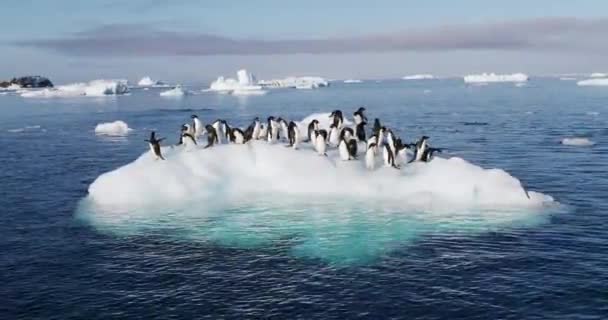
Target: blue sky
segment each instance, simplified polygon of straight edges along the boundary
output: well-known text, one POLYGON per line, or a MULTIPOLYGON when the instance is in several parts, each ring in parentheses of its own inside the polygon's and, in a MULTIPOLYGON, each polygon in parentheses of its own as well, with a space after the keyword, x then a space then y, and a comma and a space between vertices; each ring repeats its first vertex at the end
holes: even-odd
POLYGON ((220 74, 232 74, 237 68, 248 67, 261 78, 301 74, 316 74, 339 78, 355 77, 368 78, 392 77, 421 72, 451 75, 482 71, 548 73, 606 71, 608 67, 604 61, 608 46, 601 40, 608 29, 608 1, 600 0, 575 1, 557 0, 514 1, 448 0, 423 1, 405 0, 350 1, 338 0, 276 1, 272 0, 242 1, 142 0, 121 1, 43 0, 22 0, 3 5, 0 15, 4 31, 0 35, 0 78, 32 73, 43 74, 64 82, 102 77, 136 78, 145 75, 177 81, 204 82, 220 74))

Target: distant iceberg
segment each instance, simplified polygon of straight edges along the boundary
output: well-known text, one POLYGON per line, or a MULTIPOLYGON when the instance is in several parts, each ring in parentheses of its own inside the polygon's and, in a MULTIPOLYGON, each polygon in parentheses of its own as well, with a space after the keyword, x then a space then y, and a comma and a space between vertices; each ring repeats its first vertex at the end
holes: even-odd
POLYGON ((348 84, 358 83, 362 83, 364 81, 357 79, 347 79, 343 81, 343 83, 348 84))
POLYGON ((608 74, 606 73, 593 73, 589 76, 592 78, 604 78, 608 77, 608 74))
POLYGON ((415 75, 410 75, 402 77, 403 80, 428 80, 436 78, 433 75, 429 74, 417 74, 415 75))
POLYGON ((529 79, 528 75, 522 73, 506 74, 484 73, 478 74, 468 75, 464 77, 464 83, 485 83, 506 82, 525 82, 529 79))
POLYGON ((579 86, 608 86, 608 78, 593 78, 595 79, 590 79, 578 81, 577 84, 579 86))
POLYGON ((118 136, 124 136, 134 129, 129 128, 126 122, 119 120, 116 121, 105 123, 99 123, 95 128, 95 132, 97 135, 118 136))
POLYGON ((577 79, 578 78, 570 77, 560 77, 559 80, 564 81, 576 81, 577 79))
POLYGON ((596 143, 592 141, 587 138, 579 137, 573 137, 571 138, 566 138, 562 139, 561 144, 571 146, 592 146, 596 143))
POLYGON ((255 76, 249 73, 245 69, 237 70, 237 79, 229 78, 225 78, 221 76, 211 83, 209 91, 213 91, 222 93, 235 94, 246 94, 257 95, 266 94, 261 86, 256 84, 255 76))
POLYGON ((321 77, 311 76, 306 76, 302 77, 288 77, 283 79, 263 80, 259 81, 258 84, 265 88, 285 88, 308 89, 314 89, 329 86, 329 81, 321 77))
POLYGON ((20 96, 27 98, 53 98, 58 97, 63 98, 84 96, 95 97, 99 97, 111 95, 121 95, 129 92, 127 80, 94 80, 87 83, 77 83, 59 86, 53 89, 49 88, 41 90, 34 90, 22 92, 20 96))
POLYGON ((167 97, 181 97, 190 94, 190 92, 182 88, 181 85, 177 85, 174 89, 167 90, 160 93, 160 96, 167 97))
POLYGON ((162 81, 156 80, 156 81, 152 79, 148 76, 144 76, 146 77, 141 78, 139 82, 138 81, 138 86, 143 87, 148 87, 161 86, 163 87, 168 85, 162 81))

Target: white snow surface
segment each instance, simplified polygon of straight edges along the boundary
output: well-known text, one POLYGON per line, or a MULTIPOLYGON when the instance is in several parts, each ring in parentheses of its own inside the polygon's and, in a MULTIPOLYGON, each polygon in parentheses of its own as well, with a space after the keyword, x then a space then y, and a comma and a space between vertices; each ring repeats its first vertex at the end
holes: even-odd
POLYGON ((249 94, 256 95, 264 94, 261 86, 256 84, 255 77, 244 69, 242 69, 237 71, 237 79, 229 78, 224 78, 222 75, 210 84, 209 91, 213 91, 223 93, 242 95, 249 94))
POLYGON ((593 79, 589 79, 578 81, 577 84, 579 86, 608 86, 608 78, 595 78, 593 79))
POLYGON ((429 74, 416 74, 414 75, 410 75, 402 77, 403 80, 428 80, 436 78, 433 75, 429 74))
POLYGON ((468 75, 464 77, 464 83, 484 83, 505 82, 525 82, 529 79, 528 75, 522 73, 506 74, 484 73, 480 74, 476 74, 468 75))
POLYGON ((97 135, 118 136, 124 136, 134 129, 128 127, 127 123, 121 120, 116 120, 118 121, 103 123, 99 123, 95 128, 95 132, 97 135))
POLYGON ((64 98, 71 97, 87 96, 92 97, 99 97, 111 95, 121 95, 129 92, 127 80, 94 80, 87 83, 76 83, 58 86, 55 88, 47 88, 40 90, 29 90, 21 93, 21 96, 27 98, 51 98, 60 97, 64 98))
POLYGON ((587 138, 581 137, 569 137, 571 138, 566 138, 562 139, 561 143, 564 145, 573 146, 592 146, 596 143, 587 138))

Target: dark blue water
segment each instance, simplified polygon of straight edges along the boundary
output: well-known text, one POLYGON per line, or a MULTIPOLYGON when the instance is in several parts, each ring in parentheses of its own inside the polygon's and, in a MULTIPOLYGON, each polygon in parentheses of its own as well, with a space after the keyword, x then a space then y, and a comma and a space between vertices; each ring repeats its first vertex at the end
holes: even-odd
MULTIPOLYGON (((520 88, 509 85, 470 87, 451 80, 352 84, 311 91, 274 91, 263 97, 238 97, 207 94, 178 99, 161 99, 156 91, 135 91, 129 96, 101 99, 25 99, 12 94, 0 96, 0 277, 0 319, 68 319, 149 318, 396 319, 604 319, 608 313, 608 206, 607 143, 608 89, 579 87, 570 82, 539 78, 520 88), (347 215, 361 223, 338 224, 331 206, 321 207, 326 217, 312 222, 304 215, 297 218, 302 227, 259 241, 254 225, 228 219, 210 238, 203 221, 186 219, 170 211, 161 221, 125 220, 124 225, 100 226, 81 208, 89 185, 100 175, 137 159, 148 148, 143 141, 151 128, 176 141, 177 127, 195 112, 206 121, 221 117, 245 127, 252 117, 273 114, 295 119, 337 108, 350 112, 360 105, 366 106, 370 117, 379 117, 402 136, 413 138, 427 133, 435 145, 447 148, 449 156, 458 156, 483 167, 505 169, 530 189, 555 197, 560 209, 535 213, 529 220, 500 223, 460 224, 457 216, 445 221, 395 227, 391 218, 369 209, 347 215), (97 137, 92 131, 97 123, 122 119, 136 130, 124 138, 97 137), (560 145, 564 137, 585 137, 596 143, 586 147, 560 145), (310 247, 310 238, 324 242, 310 247), (418 230, 414 238, 403 233, 418 230), (361 254, 356 248, 373 248, 361 254), (205 235, 193 236, 192 228, 205 235)), ((223 214, 241 218, 245 215, 255 221, 286 221, 269 206, 263 214, 243 206, 223 214)), ((286 227, 278 223, 264 225, 268 234, 286 227)))

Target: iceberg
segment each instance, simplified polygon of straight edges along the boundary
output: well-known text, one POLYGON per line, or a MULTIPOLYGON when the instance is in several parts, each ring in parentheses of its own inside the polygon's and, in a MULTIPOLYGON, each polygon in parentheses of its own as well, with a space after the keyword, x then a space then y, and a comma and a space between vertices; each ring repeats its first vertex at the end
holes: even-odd
POLYGON ((237 71, 237 79, 229 78, 224 78, 222 75, 210 84, 209 91, 213 91, 221 93, 234 94, 238 94, 242 95, 247 94, 256 95, 265 94, 265 93, 261 86, 256 84, 255 77, 244 69, 242 69, 237 71))
POLYGON ((594 73, 590 74, 590 77, 593 78, 604 78, 608 77, 608 74, 606 73, 594 73))
POLYGON ((116 120, 118 121, 97 124, 94 131, 97 135, 118 136, 124 136, 134 129, 129 128, 126 122, 120 120, 116 120))
POLYGON ((163 87, 168 86, 162 81, 157 80, 153 80, 148 76, 144 76, 146 77, 141 78, 138 83, 137 85, 140 87, 163 87))
MULTIPOLYGON (((533 191, 526 192, 518 179, 501 169, 486 169, 458 157, 436 158, 429 163, 414 163, 403 166, 401 170, 382 167, 372 171, 366 169, 363 161, 341 161, 335 149, 328 150, 328 157, 318 156, 308 144, 302 144, 298 150, 260 141, 251 141, 246 145, 224 144, 205 149, 201 146, 192 148, 173 146, 161 147, 166 161, 156 160, 147 150, 134 161, 100 175, 89 186, 87 195, 78 206, 77 215, 103 232, 127 233, 161 229, 163 235, 233 247, 264 249, 275 241, 291 247, 285 252, 296 257, 320 259, 330 263, 353 264, 373 261, 419 237, 434 232, 482 232, 520 223, 537 223, 544 215, 539 214, 556 205, 552 197, 533 191)), ((324 127, 329 123, 327 112, 308 116, 300 122, 300 131, 307 130, 301 125, 314 118, 321 120, 324 127)))
POLYGON ((468 75, 464 77, 464 83, 485 83, 506 82, 524 82, 528 81, 529 77, 525 74, 521 73, 507 74, 484 73, 480 74, 476 74, 468 75))
POLYGON ((182 88, 181 85, 177 85, 174 89, 171 89, 166 91, 160 92, 160 96, 167 97, 182 97, 182 96, 190 94, 190 92, 182 88))
POLYGON ((429 74, 417 74, 415 75, 411 75, 402 77, 403 80, 428 80, 436 78, 433 75, 429 74))
POLYGON ((329 82, 322 77, 308 76, 301 77, 289 77, 282 79, 266 80, 262 80, 257 83, 265 88, 284 88, 307 89, 314 89, 329 86, 329 82))
POLYGON ((608 78, 595 78, 593 79, 589 79, 578 81, 577 84, 579 86, 608 86, 608 78))
POLYGON ((343 83, 348 84, 358 83, 362 83, 364 81, 357 79, 347 79, 343 81, 343 83))
POLYGON ((21 93, 21 96, 27 98, 54 98, 58 97, 63 98, 84 96, 95 97, 99 97, 111 95, 121 95, 129 92, 127 80, 94 80, 87 83, 77 83, 58 86, 55 88, 48 88, 41 90, 32 90, 21 93))
POLYGON ((570 138, 566 138, 562 139, 561 144, 571 146, 592 146, 596 143, 587 138, 581 137, 572 137, 570 138))

